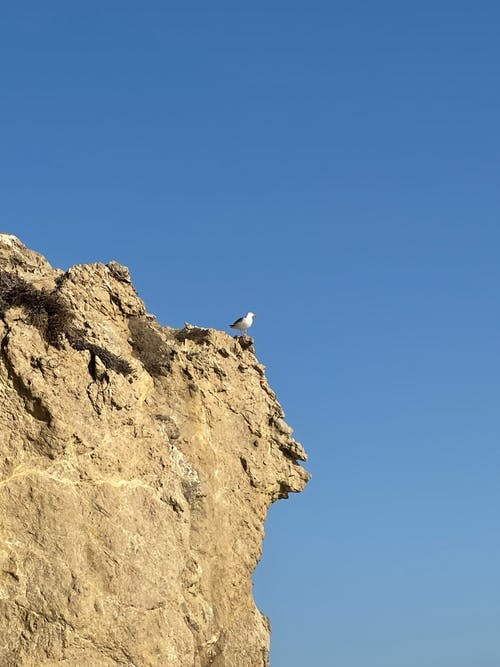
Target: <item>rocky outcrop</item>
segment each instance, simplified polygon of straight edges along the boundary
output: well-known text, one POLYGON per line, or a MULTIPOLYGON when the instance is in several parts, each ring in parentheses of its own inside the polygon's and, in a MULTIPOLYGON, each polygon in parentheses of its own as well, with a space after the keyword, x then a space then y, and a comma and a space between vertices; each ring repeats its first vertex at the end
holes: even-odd
POLYGON ((261 554, 264 521, 271 503, 303 489, 310 477, 298 462, 306 459, 303 448, 294 439, 249 338, 233 338, 223 332, 187 326, 181 330, 161 326, 145 310, 132 285, 128 270, 116 262, 76 266, 65 272, 53 269, 42 256, 27 248, 15 237, 3 233, 0 238, 0 661, 1 667, 98 666, 263 667, 268 664, 269 622, 256 608, 252 595, 252 575, 261 554))

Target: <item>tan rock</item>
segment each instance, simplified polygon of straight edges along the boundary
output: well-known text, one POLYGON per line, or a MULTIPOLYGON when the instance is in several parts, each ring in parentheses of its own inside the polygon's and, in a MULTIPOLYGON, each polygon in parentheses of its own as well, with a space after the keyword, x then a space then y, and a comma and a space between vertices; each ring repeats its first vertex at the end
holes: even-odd
POLYGON ((264 667, 268 665, 269 623, 256 607, 252 595, 252 574, 261 555, 264 522, 271 503, 303 489, 310 476, 296 461, 307 459, 302 446, 291 438, 292 432, 254 354, 251 338, 241 341, 219 331, 188 326, 182 331, 160 326, 145 310, 132 285, 128 269, 115 262, 74 267, 65 273, 52 268, 42 256, 26 248, 15 236, 0 234, 0 667, 96 666, 163 667, 264 667))

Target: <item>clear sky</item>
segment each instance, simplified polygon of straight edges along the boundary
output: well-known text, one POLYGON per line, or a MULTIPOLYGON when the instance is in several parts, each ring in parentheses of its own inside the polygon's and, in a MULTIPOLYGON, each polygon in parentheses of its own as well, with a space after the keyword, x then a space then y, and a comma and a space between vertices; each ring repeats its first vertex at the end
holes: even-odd
POLYGON ((0 4, 0 210, 2 231, 14 233, 61 269, 77 263, 115 259, 129 266, 141 297, 164 325, 181 326, 186 321, 219 329, 249 309, 259 314, 253 329, 256 348, 298 438, 308 450, 313 478, 306 491, 272 507, 262 559, 255 577, 255 599, 273 623, 272 667, 498 667, 500 663, 500 418, 499 290, 500 220, 500 4, 495 1, 434 0, 213 2, 108 0, 101 2, 19 0, 0 4))

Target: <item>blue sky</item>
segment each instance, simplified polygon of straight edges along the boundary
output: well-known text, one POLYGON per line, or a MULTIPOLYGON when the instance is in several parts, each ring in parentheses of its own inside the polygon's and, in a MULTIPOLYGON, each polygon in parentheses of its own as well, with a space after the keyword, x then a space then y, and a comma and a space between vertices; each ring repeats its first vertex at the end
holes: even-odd
POLYGON ((262 562, 255 575, 255 595, 260 608, 273 619, 272 667, 415 667, 496 667, 500 664, 499 403, 500 354, 498 341, 500 116, 498 3, 453 1, 307 2, 130 2, 80 3, 19 1, 0 8, 1 103, 0 110, 0 211, 3 231, 14 233, 62 269, 76 263, 115 259, 129 266, 141 297, 162 323, 181 327, 184 321, 219 328, 250 309, 259 314, 253 330, 258 354, 299 438, 308 449, 313 479, 305 492, 271 508, 262 562))

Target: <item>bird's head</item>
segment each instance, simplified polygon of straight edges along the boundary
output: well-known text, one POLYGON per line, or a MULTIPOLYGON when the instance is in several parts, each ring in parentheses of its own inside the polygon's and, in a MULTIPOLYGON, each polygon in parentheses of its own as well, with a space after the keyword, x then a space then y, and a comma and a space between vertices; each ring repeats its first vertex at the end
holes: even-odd
POLYGON ((252 312, 248 312, 247 315, 247 317, 250 317, 255 318, 256 316, 256 314, 252 312))

